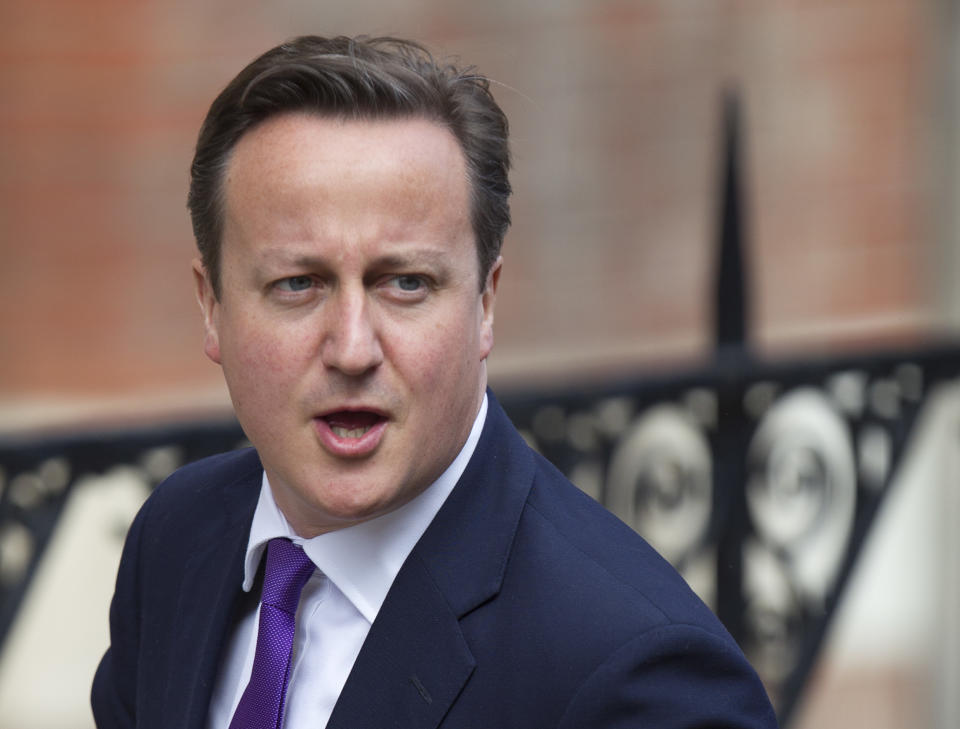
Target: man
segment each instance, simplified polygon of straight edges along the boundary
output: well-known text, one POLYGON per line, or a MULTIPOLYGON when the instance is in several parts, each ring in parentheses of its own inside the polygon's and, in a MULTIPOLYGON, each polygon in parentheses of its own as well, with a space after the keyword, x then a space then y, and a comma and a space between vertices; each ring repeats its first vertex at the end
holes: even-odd
POLYGON ((672 569, 638 536, 578 490, 523 443, 486 387, 502 238, 509 223, 507 123, 482 76, 435 62, 421 47, 403 41, 307 37, 273 49, 244 69, 215 100, 199 136, 188 200, 201 255, 193 267, 205 325, 205 353, 222 367, 238 418, 255 449, 218 456, 181 469, 156 489, 129 530, 111 611, 111 644, 96 674, 91 702, 100 729, 119 727, 484 727, 773 727, 776 723, 761 684, 729 636, 672 569))

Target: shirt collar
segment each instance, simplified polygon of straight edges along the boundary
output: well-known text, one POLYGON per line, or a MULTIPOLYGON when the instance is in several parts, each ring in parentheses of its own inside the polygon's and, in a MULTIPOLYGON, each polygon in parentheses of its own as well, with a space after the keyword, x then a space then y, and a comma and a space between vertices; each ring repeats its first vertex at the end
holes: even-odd
POLYGON ((464 446, 452 462, 436 481, 414 499, 389 513, 355 525, 323 534, 311 539, 303 539, 294 532, 274 500, 267 476, 264 471, 258 503, 255 510, 246 555, 243 589, 249 593, 268 541, 275 537, 286 537, 301 545, 316 567, 327 576, 369 622, 373 622, 401 566, 460 478, 476 447, 487 412, 488 401, 485 393, 480 408, 464 446))

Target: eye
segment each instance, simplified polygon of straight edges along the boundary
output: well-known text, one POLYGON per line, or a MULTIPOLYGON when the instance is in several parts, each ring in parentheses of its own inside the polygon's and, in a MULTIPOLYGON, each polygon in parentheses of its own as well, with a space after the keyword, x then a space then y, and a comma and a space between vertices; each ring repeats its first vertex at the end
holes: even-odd
POLYGON ((385 275, 378 284, 378 287, 383 294, 398 303, 405 304, 412 304, 424 301, 436 287, 432 278, 420 273, 415 274, 391 273, 385 275))
POLYGON ((411 275, 399 275, 394 278, 397 287, 403 291, 408 292, 414 292, 419 290, 424 286, 424 282, 419 276, 411 275))
POLYGON ((301 275, 282 279, 276 282, 275 287, 282 291, 291 292, 297 292, 305 290, 315 285, 312 277, 305 275, 301 275))

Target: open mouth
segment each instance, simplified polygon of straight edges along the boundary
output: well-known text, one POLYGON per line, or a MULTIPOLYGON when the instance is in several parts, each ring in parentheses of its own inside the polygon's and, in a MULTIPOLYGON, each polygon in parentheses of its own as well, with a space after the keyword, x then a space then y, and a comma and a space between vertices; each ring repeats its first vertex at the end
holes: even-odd
POLYGON ((344 438, 357 439, 362 437, 374 427, 385 420, 384 416, 370 411, 339 411, 328 413, 320 418, 326 422, 330 429, 337 437, 344 438))
POLYGON ((315 431, 323 448, 334 457, 352 459, 370 456, 376 452, 384 438, 390 419, 387 415, 372 409, 346 409, 329 411, 314 417, 315 431))

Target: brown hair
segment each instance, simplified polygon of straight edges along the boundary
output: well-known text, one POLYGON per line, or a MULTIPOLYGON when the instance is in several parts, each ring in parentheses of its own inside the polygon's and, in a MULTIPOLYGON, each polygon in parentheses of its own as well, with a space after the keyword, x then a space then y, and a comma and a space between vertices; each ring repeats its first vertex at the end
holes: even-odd
POLYGON ((482 291, 489 269, 498 257, 510 221, 508 172, 510 164, 507 119, 491 95, 488 79, 467 68, 437 62, 420 44, 395 38, 325 38, 304 35, 268 51, 244 68, 215 99, 201 128, 192 165, 188 205, 198 247, 216 296, 220 296, 220 252, 223 222, 223 178, 233 147, 244 134, 267 118, 289 111, 311 111, 323 115, 351 119, 403 118, 421 116, 447 127, 458 141, 465 158, 471 189, 471 221, 476 240, 482 291))

